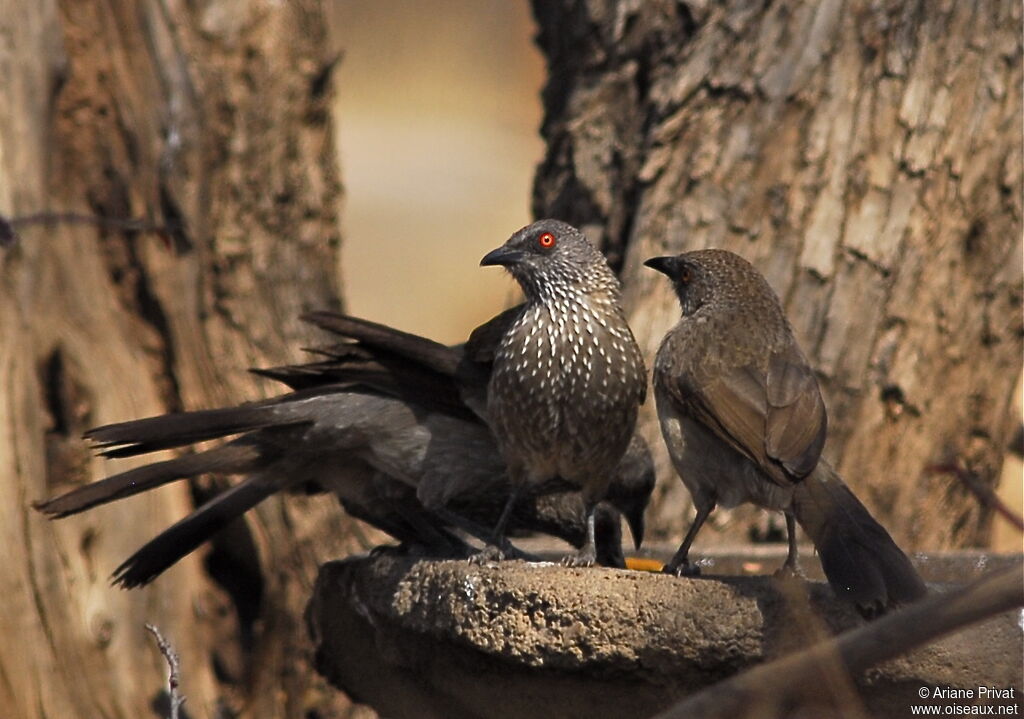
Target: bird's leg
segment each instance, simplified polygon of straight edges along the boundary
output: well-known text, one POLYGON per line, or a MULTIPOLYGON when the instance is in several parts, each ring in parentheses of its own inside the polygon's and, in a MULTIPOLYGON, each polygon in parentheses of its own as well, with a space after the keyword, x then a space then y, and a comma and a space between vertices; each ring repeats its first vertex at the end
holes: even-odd
POLYGON ((510 546, 505 535, 508 522, 521 493, 523 485, 521 482, 513 482, 505 505, 492 533, 490 541, 480 552, 470 557, 469 561, 480 564, 492 561, 499 561, 511 557, 505 553, 506 548, 510 546))
POLYGON ((565 566, 574 567, 590 567, 596 562, 595 518, 597 502, 587 501, 585 506, 586 526, 586 539, 584 545, 578 551, 563 558, 561 563, 565 566))
POLYGON ((436 516, 410 511, 399 503, 395 503, 394 509, 411 527, 416 538, 413 542, 403 541, 401 546, 405 547, 407 553, 414 554, 439 555, 443 557, 468 557, 474 551, 472 547, 439 524, 436 516))
POLYGON ((679 548, 669 563, 665 565, 662 571, 668 574, 674 574, 678 576, 700 576, 700 568, 690 563, 688 558, 688 554, 692 543, 715 506, 715 501, 698 501, 696 516, 679 548))
POLYGON ((790 510, 784 513, 787 531, 788 549, 786 560, 780 569, 776 571, 775 576, 780 577, 794 577, 803 578, 804 576, 799 564, 798 548, 797 543, 797 531, 795 516, 790 510))
POLYGON ((492 542, 496 545, 501 545, 506 541, 505 536, 508 522, 521 493, 522 487, 521 483, 514 483, 511 488, 508 499, 496 524, 492 533, 492 542))
MULTIPOLYGON (((492 545, 493 535, 491 530, 447 508, 438 508, 431 511, 445 523, 462 531, 487 545, 492 545)), ((499 547, 493 547, 503 553, 505 558, 536 562, 542 560, 537 556, 526 552, 516 547, 506 538, 499 547)), ((467 556, 471 559, 482 553, 471 550, 467 556)), ((487 557, 482 557, 480 561, 489 561, 487 557)))

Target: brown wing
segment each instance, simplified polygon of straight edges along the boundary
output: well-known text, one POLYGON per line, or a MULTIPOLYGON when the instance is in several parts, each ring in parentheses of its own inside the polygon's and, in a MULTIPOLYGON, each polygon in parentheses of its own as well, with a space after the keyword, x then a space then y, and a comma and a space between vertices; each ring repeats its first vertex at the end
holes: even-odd
POLYGON ((724 369, 712 379, 701 383, 687 382, 687 378, 679 378, 689 412, 723 440, 756 463, 779 484, 785 486, 807 475, 817 465, 824 442, 827 420, 817 381, 798 348, 793 344, 772 354, 765 371, 749 365, 724 369))
POLYGON ((816 377, 794 341, 782 351, 774 353, 770 358, 766 382, 768 415, 765 449, 768 456, 782 464, 788 472, 797 477, 803 477, 810 473, 818 463, 825 441, 827 426, 827 416, 816 377))

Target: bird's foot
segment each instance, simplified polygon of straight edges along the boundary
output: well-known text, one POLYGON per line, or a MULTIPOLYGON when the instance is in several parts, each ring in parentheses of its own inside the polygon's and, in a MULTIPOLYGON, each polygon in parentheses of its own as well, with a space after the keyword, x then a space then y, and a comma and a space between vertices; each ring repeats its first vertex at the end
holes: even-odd
POLYGON ((573 554, 569 554, 562 558, 560 563, 564 566, 569 567, 590 567, 594 565, 596 560, 596 553, 594 547, 586 547, 573 554))
POLYGON ((499 562, 509 558, 505 550, 492 544, 489 544, 480 551, 470 555, 467 560, 470 564, 481 565, 495 562, 499 562))
POLYGON ((684 561, 677 564, 672 562, 665 565, 662 570, 662 573, 680 577, 697 577, 701 576, 701 570, 699 566, 688 561, 684 561))
POLYGON ((803 570, 797 562, 786 561, 779 569, 774 572, 773 577, 780 580, 801 580, 806 581, 807 577, 803 570))

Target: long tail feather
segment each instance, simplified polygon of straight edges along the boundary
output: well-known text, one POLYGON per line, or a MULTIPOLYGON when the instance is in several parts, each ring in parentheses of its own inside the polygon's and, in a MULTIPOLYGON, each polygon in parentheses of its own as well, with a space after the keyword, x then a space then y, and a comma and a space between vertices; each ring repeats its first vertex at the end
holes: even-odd
POLYGON ((865 616, 874 616, 890 608, 916 601, 927 593, 926 586, 907 556, 831 468, 823 460, 815 470, 797 486, 794 496, 794 512, 797 520, 813 541, 818 551, 824 572, 835 592, 853 602, 865 616))
POLYGON ((331 312, 313 312, 303 315, 302 319, 323 329, 361 343, 372 348, 389 352, 412 361, 449 377, 454 376, 460 357, 458 352, 444 345, 429 339, 366 320, 331 312))
POLYGON ((224 437, 282 423, 275 413, 275 406, 269 402, 235 407, 169 414, 97 427, 86 432, 85 437, 95 443, 106 457, 125 457, 189 445, 197 442, 224 437))
POLYGON ((178 522, 144 545, 116 569, 112 576, 113 583, 127 589, 146 585, 179 560, 190 553, 221 529, 263 500, 280 489, 280 483, 258 473, 215 497, 203 505, 192 514, 178 522))
POLYGON ((209 472, 237 473, 251 470, 261 458, 261 453, 254 445, 233 443, 206 451, 132 469, 81 487, 51 500, 35 503, 33 507, 55 519, 70 516, 94 507, 147 491, 173 481, 192 477, 209 472))

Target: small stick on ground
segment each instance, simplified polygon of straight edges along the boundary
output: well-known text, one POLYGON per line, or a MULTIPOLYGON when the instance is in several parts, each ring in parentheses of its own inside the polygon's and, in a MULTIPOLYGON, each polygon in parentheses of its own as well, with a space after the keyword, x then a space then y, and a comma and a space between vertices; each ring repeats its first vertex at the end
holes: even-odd
POLYGON ((155 637, 159 649, 168 664, 169 672, 168 680, 169 698, 169 719, 179 719, 179 711, 181 706, 185 701, 185 697, 180 694, 179 655, 154 624, 145 623, 145 627, 155 637))

